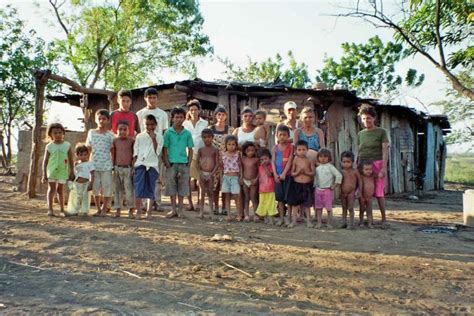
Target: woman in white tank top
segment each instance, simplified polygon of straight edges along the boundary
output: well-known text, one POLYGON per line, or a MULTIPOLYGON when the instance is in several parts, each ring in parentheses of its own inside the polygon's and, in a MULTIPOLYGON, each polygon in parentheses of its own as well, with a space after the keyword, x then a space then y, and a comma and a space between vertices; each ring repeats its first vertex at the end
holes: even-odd
POLYGON ((245 107, 241 114, 242 121, 242 125, 238 128, 234 130, 233 135, 237 136, 238 140, 238 146, 241 147, 246 141, 255 142, 255 126, 253 125, 253 121, 254 113, 252 109, 248 107, 245 107))

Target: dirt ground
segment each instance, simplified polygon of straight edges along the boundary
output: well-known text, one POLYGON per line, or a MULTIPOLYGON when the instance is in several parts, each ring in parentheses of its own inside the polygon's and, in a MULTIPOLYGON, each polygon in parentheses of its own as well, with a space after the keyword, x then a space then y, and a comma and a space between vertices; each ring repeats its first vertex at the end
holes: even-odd
MULTIPOLYGON (((389 229, 309 229, 302 225, 292 229, 256 224, 214 222, 197 219, 195 213, 187 212, 188 218, 184 220, 166 220, 163 213, 155 213, 152 221, 106 218, 47 218, 44 197, 32 200, 13 190, 12 179, 3 177, 0 181, 0 314, 32 313, 123 314, 151 314, 157 312, 187 314, 235 314, 239 313, 262 314, 356 313, 360 314, 387 313, 474 313, 474 229, 460 227, 455 234, 426 233, 416 230, 425 225, 453 225, 462 223, 462 187, 450 186, 448 191, 430 192, 418 201, 409 201, 402 197, 388 198, 389 229), (230 235, 234 240, 226 242, 215 242, 208 240, 216 233, 230 235), (230 268, 226 263, 243 271, 230 268)), ((336 219, 340 221, 340 208, 336 207, 336 219)))

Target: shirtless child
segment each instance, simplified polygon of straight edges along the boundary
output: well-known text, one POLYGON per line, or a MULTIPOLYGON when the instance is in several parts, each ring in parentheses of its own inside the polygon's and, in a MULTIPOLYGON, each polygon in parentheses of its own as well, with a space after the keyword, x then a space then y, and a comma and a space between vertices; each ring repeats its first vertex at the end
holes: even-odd
POLYGON ((371 229, 373 225, 372 200, 374 195, 375 187, 374 176, 373 171, 372 162, 368 161, 363 161, 360 166, 361 172, 361 183, 362 183, 360 200, 360 213, 359 217, 360 221, 359 226, 363 226, 364 212, 367 212, 368 226, 371 229))
POLYGON ((255 112, 255 122, 256 126, 255 133, 254 139, 255 137, 255 143, 260 147, 267 147, 268 145, 268 141, 270 134, 270 127, 265 123, 266 121, 266 112, 262 110, 259 110, 255 112))
POLYGON ((315 172, 314 164, 306 157, 308 149, 307 141, 301 140, 296 145, 296 156, 293 161, 291 172, 294 181, 292 183, 289 188, 288 193, 287 202, 290 207, 289 217, 293 220, 287 226, 290 228, 295 227, 299 209, 302 208, 306 211, 307 227, 314 227, 311 223, 310 208, 313 204, 313 179, 315 172))
POLYGON ((257 193, 258 195, 258 173, 259 159, 256 155, 256 148, 254 142, 245 142, 242 146, 242 155, 243 176, 244 206, 244 221, 248 222, 250 220, 249 213, 250 201, 252 201, 252 205, 254 217, 254 222, 258 221, 258 218, 255 214, 258 204, 257 193))
POLYGON ((341 158, 342 174, 343 175, 341 187, 341 194, 342 214, 343 224, 341 228, 345 228, 352 229, 354 224, 354 203, 356 196, 356 190, 357 188, 361 189, 362 186, 359 172, 353 168, 354 158, 354 154, 350 151, 346 151, 341 154, 341 158), (350 217, 349 224, 347 224, 347 214, 349 211, 350 217))
POLYGON ((217 171, 219 163, 219 150, 213 146, 213 130, 206 128, 200 133, 205 147, 198 148, 198 154, 197 158, 198 164, 197 168, 199 172, 199 183, 201 195, 200 200, 200 211, 199 218, 204 218, 204 200, 207 193, 210 210, 210 218, 214 220, 214 213, 213 180, 217 171))

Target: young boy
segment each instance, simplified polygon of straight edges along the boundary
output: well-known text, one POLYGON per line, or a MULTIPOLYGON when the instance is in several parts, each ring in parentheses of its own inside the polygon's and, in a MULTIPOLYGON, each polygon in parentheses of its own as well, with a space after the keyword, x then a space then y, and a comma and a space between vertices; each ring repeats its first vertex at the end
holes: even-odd
POLYGON ((341 187, 341 193, 342 215, 343 223, 342 228, 352 229, 354 222, 354 203, 356 196, 356 189, 362 187, 359 172, 353 168, 354 158, 355 160, 354 154, 350 151, 344 151, 341 155, 342 176, 343 175, 341 187), (350 217, 349 224, 347 224, 347 214, 349 211, 350 217))
POLYGON ((255 121, 256 125, 255 132, 255 136, 254 136, 256 144, 260 147, 265 147, 268 145, 268 141, 270 134, 270 130, 269 126, 265 123, 266 121, 266 116, 267 116, 266 112, 262 110, 259 110, 255 112, 255 121))
POLYGON ((370 229, 373 225, 372 200, 374 195, 375 189, 375 184, 373 170, 373 166, 371 161, 362 161, 360 166, 361 172, 361 181, 362 185, 360 191, 361 189, 360 204, 361 202, 360 209, 359 220, 360 218, 359 226, 363 226, 364 212, 367 212, 368 226, 370 229))
POLYGON ((167 129, 164 136, 163 161, 166 167, 166 192, 171 201, 172 209, 166 216, 167 218, 178 217, 184 218, 183 209, 183 198, 189 195, 189 169, 193 156, 193 142, 191 133, 182 126, 186 116, 186 112, 183 108, 177 107, 171 111, 171 115, 173 126, 167 129), (178 210, 176 207, 176 196, 178 196, 178 210))
POLYGON ((95 172, 95 180, 93 184, 93 191, 95 204, 97 208, 97 212, 94 216, 105 216, 109 208, 109 202, 112 195, 112 173, 113 163, 111 157, 111 149, 114 137, 114 136, 108 129, 109 120, 110 116, 108 111, 104 109, 99 109, 95 115, 95 120, 98 126, 96 129, 90 129, 87 136, 86 145, 91 149, 92 155, 92 160, 94 164, 95 172), (102 189, 102 198, 103 204, 101 207, 101 198, 100 193, 102 189))
POLYGON ((76 158, 74 169, 75 178, 72 184, 72 189, 69 195, 69 199, 67 207, 68 215, 74 215, 87 216, 90 208, 90 199, 89 190, 91 192, 94 181, 94 163, 89 160, 90 150, 84 143, 78 143, 75 148, 76 158))
POLYGON ((219 165, 219 150, 213 146, 213 130, 206 128, 200 133, 205 147, 198 148, 197 159, 198 163, 197 167, 199 174, 199 183, 201 195, 200 202, 200 211, 199 218, 203 218, 204 208, 204 200, 207 193, 208 197, 210 210, 210 218, 214 219, 214 203, 213 189, 214 185, 213 181, 219 165))
POLYGON ((258 203, 258 182, 259 176, 258 172, 259 162, 259 158, 256 154, 256 145, 252 142, 245 142, 242 146, 242 177, 244 197, 244 203, 243 207, 244 211, 244 221, 249 223, 250 219, 249 214, 250 200, 252 203, 254 218, 253 218, 256 223, 259 220, 256 214, 258 203))
POLYGON ((133 149, 134 160, 133 158, 134 172, 134 177, 133 177, 136 200, 136 219, 141 219, 142 209, 142 199, 147 199, 147 208, 146 215, 147 219, 151 219, 151 209, 154 198, 156 182, 159 175, 159 158, 163 145, 163 138, 160 133, 155 132, 157 124, 156 119, 153 115, 147 115, 144 120, 144 123, 146 130, 137 135, 133 149))
POLYGON ((301 140, 296 143, 296 156, 293 161, 291 172, 291 175, 294 179, 288 191, 287 202, 290 207, 290 215, 293 221, 287 225, 290 228, 295 227, 299 209, 302 208, 306 211, 307 227, 314 227, 311 223, 310 208, 313 204, 313 177, 315 173, 314 165, 306 156, 308 149, 308 142, 301 140))
POLYGON ((285 206, 287 199, 288 188, 290 181, 291 170, 293 159, 293 147, 289 140, 290 131, 287 125, 279 125, 276 132, 277 143, 272 150, 272 166, 274 171, 275 189, 275 197, 278 204, 278 210, 280 219, 277 223, 278 227, 282 225, 284 216, 285 206))
MULTIPOLYGON (((154 131, 162 136, 165 131, 169 126, 169 119, 167 113, 158 107, 158 91, 154 88, 149 88, 145 90, 144 97, 146 103, 146 107, 142 109, 137 112, 138 121, 140 125, 140 129, 142 132, 145 131, 144 118, 150 114, 154 116, 158 125, 154 131)), ((155 192, 155 200, 157 209, 161 211, 161 198, 162 184, 164 179, 164 175, 165 171, 162 164, 160 166, 160 176, 157 180, 155 192)))
POLYGON ((111 129, 113 134, 117 135, 118 128, 119 122, 128 122, 128 136, 134 138, 136 134, 140 133, 140 129, 137 115, 133 112, 130 109, 132 102, 132 95, 131 91, 121 89, 118 93, 118 99, 119 109, 112 112, 110 116, 111 124, 111 129))
POLYGON ((118 134, 116 138, 114 138, 112 148, 112 157, 114 169, 113 177, 114 185, 114 209, 116 210, 115 217, 120 217, 120 212, 123 205, 124 197, 129 211, 128 215, 130 219, 133 214, 133 209, 135 204, 132 179, 133 153, 134 139, 129 136, 129 126, 127 121, 119 121, 117 128, 118 134))

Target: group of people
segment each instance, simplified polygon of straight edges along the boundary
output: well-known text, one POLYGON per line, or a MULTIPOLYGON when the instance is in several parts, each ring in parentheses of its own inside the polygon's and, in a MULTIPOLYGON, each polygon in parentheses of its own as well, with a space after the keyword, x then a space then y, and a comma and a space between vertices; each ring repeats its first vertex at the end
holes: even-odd
POLYGON ((142 202, 146 201, 146 218, 150 219, 153 208, 161 208, 162 183, 165 183, 165 194, 170 197, 171 209, 165 217, 184 217, 184 198, 189 197, 189 209, 198 209, 200 219, 205 215, 205 198, 208 197, 209 213, 211 220, 217 215, 226 215, 226 221, 263 221, 267 223, 294 227, 300 221, 306 221, 308 227, 313 227, 311 210, 314 206, 317 222, 316 227, 321 227, 323 208, 327 211, 327 227, 333 227, 332 210, 335 188, 340 186, 344 228, 354 227, 354 202, 359 197, 361 225, 366 212, 368 227, 373 225, 372 198, 377 197, 382 215, 382 223, 385 224, 384 179, 386 175, 389 143, 385 130, 375 125, 376 113, 372 107, 363 106, 359 113, 364 129, 358 133, 358 157, 349 151, 342 153, 340 172, 332 163, 332 153, 325 146, 324 132, 317 127, 317 115, 312 107, 304 107, 297 121, 297 105, 292 100, 284 104, 285 118, 276 128, 274 146, 269 147, 271 133, 266 121, 266 112, 243 108, 241 115, 241 126, 235 129, 227 124, 227 110, 220 105, 215 109, 212 125, 200 117, 201 106, 198 100, 190 100, 185 107, 172 108, 170 117, 158 107, 158 90, 150 88, 145 91, 146 107, 136 113, 130 111, 132 96, 130 91, 121 90, 118 94, 119 109, 109 114, 108 110, 98 110, 94 116, 98 127, 89 131, 86 142, 75 146, 75 160, 70 143, 64 140, 65 128, 59 123, 49 124, 47 132, 50 141, 46 147, 43 166, 43 182, 48 183, 48 215, 53 215, 53 201, 57 192, 61 211, 65 216, 88 215, 90 206, 90 190, 93 194, 98 216, 106 216, 112 198, 116 217, 120 217, 122 209, 128 209, 128 218, 142 219, 142 202), (68 208, 65 212, 63 187, 68 182, 70 190, 68 208), (194 207, 191 190, 198 189, 198 204, 194 207), (235 201, 235 213, 231 207, 231 200, 235 201))

